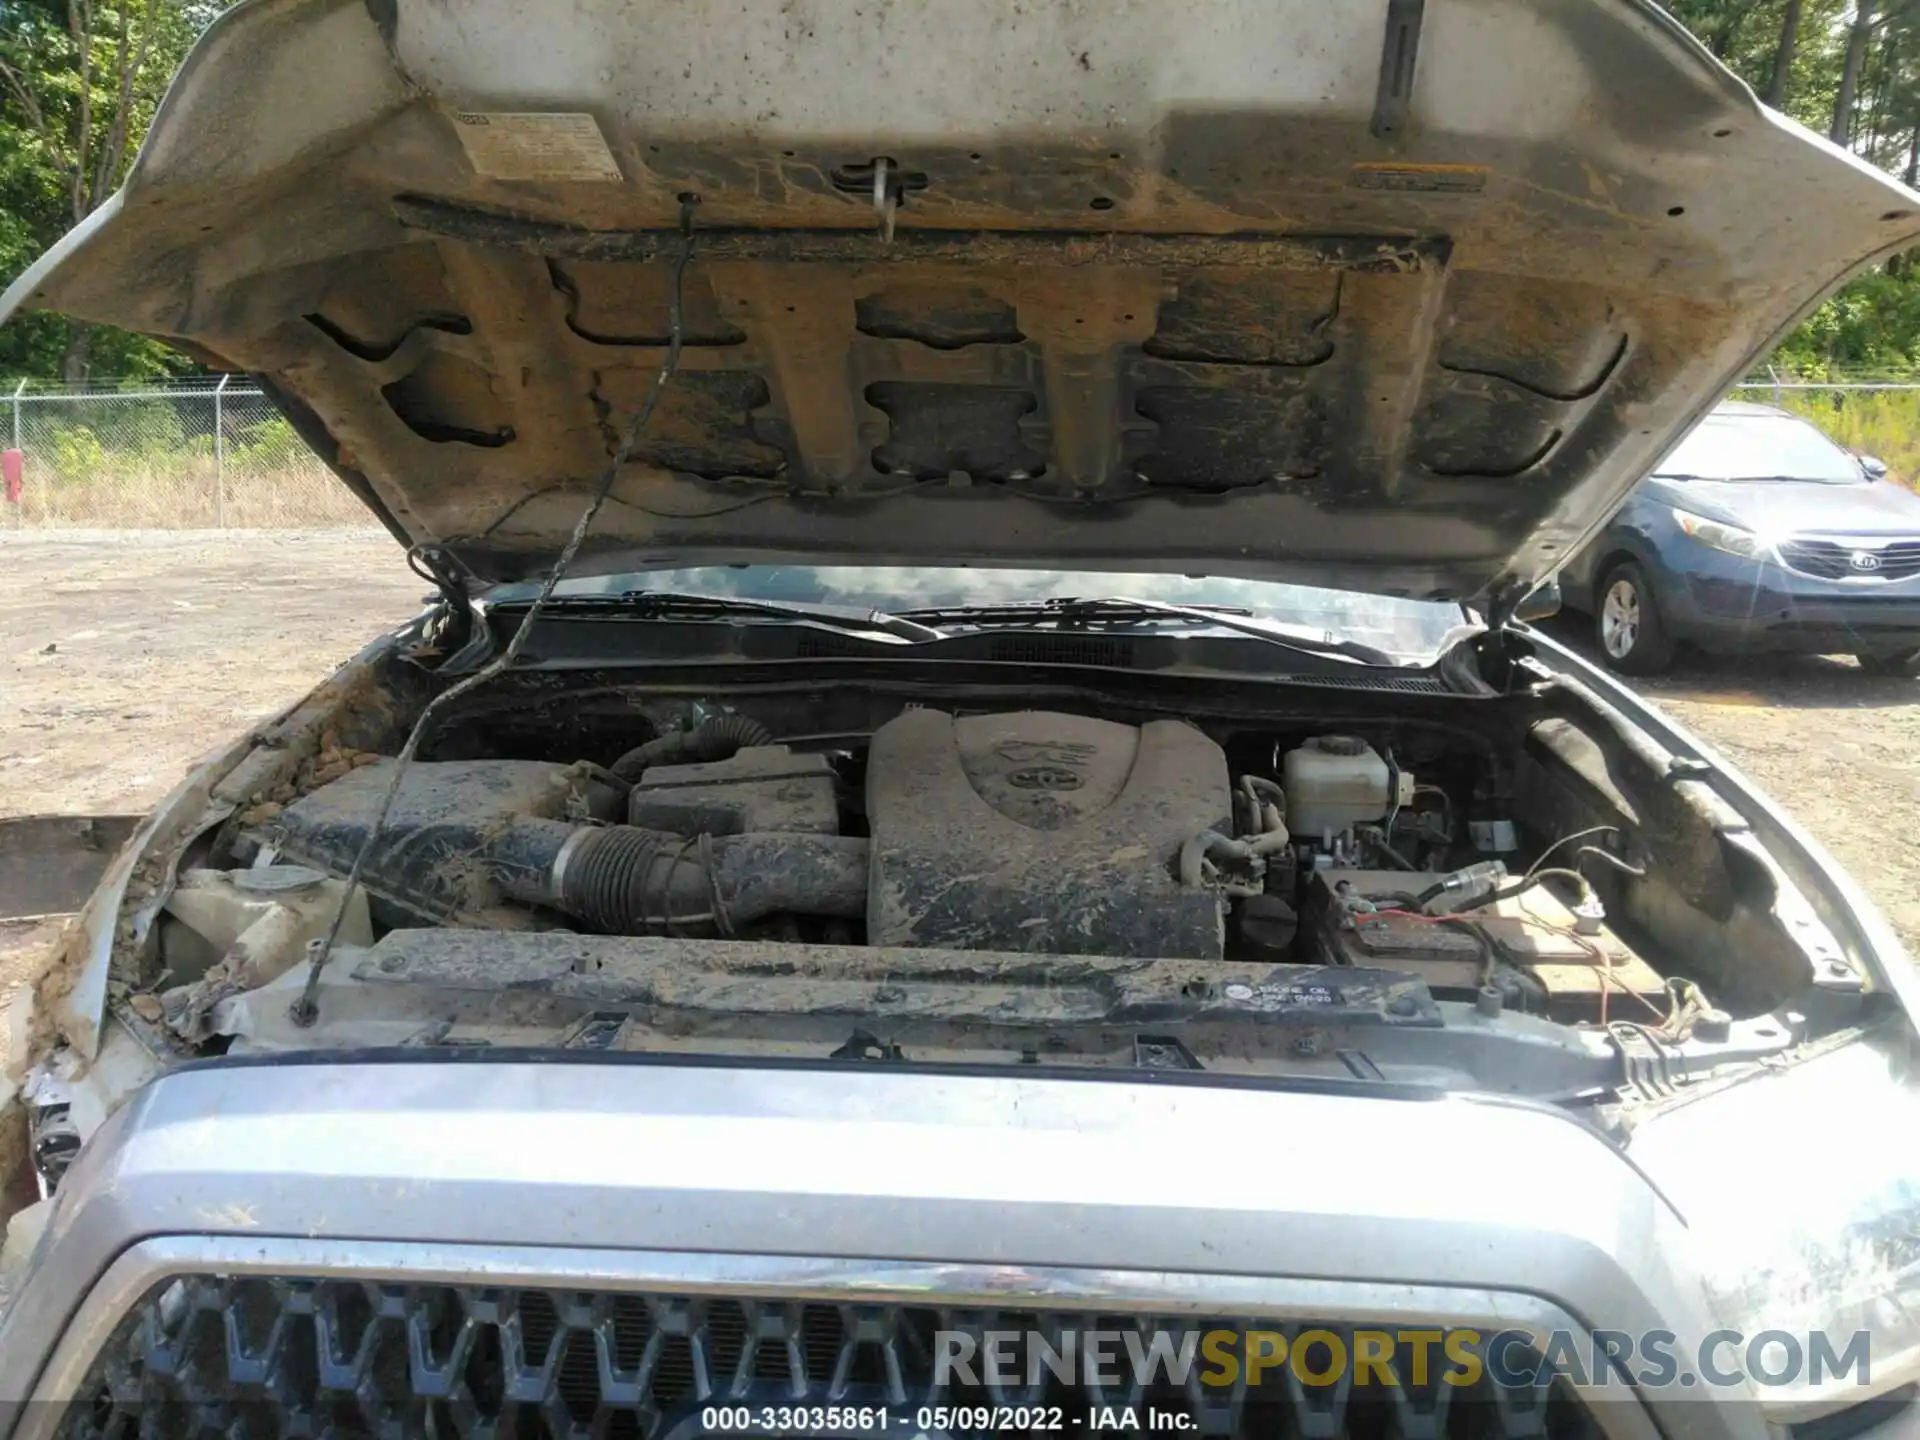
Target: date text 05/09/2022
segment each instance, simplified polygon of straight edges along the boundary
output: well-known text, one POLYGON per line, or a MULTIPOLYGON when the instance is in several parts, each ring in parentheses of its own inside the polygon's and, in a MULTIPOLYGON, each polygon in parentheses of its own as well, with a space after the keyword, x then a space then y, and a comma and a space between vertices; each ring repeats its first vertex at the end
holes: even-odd
POLYGON ((708 1435, 841 1437, 939 1435, 990 1432, 1184 1432, 1196 1428, 1196 1418, 1183 1411, 1124 1405, 1061 1406, 1057 1405, 922 1406, 913 1411, 893 1410, 883 1406, 783 1405, 724 1405, 704 1407, 700 1414, 701 1430, 708 1435))

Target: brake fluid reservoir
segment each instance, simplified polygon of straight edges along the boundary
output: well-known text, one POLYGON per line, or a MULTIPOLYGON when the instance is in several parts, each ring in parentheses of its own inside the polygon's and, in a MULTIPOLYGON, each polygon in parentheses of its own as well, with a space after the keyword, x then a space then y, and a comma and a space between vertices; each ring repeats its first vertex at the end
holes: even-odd
POLYGON ((1390 808, 1390 777, 1387 762, 1364 741, 1354 736, 1329 735, 1313 737, 1284 756, 1282 772, 1287 805, 1286 826, 1296 835, 1311 837, 1381 820, 1390 808))

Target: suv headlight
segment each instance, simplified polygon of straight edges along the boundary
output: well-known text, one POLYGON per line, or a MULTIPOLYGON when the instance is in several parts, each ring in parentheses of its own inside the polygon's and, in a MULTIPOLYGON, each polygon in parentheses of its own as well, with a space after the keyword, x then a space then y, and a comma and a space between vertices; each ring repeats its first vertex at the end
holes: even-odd
POLYGON ((1771 541, 1749 530, 1707 518, 1673 506, 1671 513, 1677 525, 1689 537, 1717 550, 1746 558, 1769 559, 1773 547, 1771 541))
POLYGON ((1719 1351, 1718 1368, 1746 1372, 1769 1419, 1788 1424, 1840 1410, 1920 1378, 1920 1096, 1896 1047, 1859 1040, 1786 1071, 1759 1077, 1650 1121, 1635 1136, 1628 1151, 1680 1210, 1699 1246, 1702 1275, 1721 1323, 1742 1337, 1719 1351), (1813 1374, 1815 1336, 1843 1363, 1813 1374), (1768 1331, 1782 1338, 1760 1341, 1759 1366, 1749 1363, 1750 1345, 1768 1331), (1852 1348, 1866 1360, 1865 1370, 1844 1364, 1852 1348), (1790 1366, 1789 1344, 1801 1347, 1799 1363, 1790 1366))

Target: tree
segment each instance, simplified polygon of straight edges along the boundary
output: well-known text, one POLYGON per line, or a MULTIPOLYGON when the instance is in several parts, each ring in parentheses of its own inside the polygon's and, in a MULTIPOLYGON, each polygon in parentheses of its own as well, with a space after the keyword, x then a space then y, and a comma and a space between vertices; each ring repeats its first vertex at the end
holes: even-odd
POLYGON ((1829 135, 1836 145, 1849 145, 1852 135, 1856 91, 1873 31, 1876 0, 1856 0, 1855 17, 1850 28, 1829 135))
POLYGON ((1745 22, 1753 10, 1752 0, 1729 0, 1719 6, 1720 13, 1706 37, 1709 47, 1717 58, 1726 61, 1745 22))
MULTIPOLYGON (((194 38, 227 0, 0 0, 0 217, 0 275, 9 279, 62 234, 97 210, 117 190, 172 75, 194 38)), ((52 369, 70 382, 85 379, 98 358, 120 372, 179 366, 161 346, 79 322, 36 316, 0 343, 0 368, 52 369)))
POLYGON ((1765 94, 1766 103, 1776 109, 1784 109, 1788 81, 1798 43, 1802 4, 1802 0, 1784 0, 1781 22, 1765 94))

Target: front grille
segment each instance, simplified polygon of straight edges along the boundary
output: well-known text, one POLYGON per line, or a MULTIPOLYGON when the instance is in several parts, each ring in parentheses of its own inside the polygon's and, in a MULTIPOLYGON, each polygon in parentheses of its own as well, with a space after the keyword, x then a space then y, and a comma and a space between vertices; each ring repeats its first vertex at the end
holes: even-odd
POLYGON ((1816 578, 1890 581, 1908 579, 1920 574, 1920 540, 1887 543, 1839 540, 1795 539, 1781 543, 1779 553, 1783 563, 1791 570, 1816 578), (1871 564, 1855 564, 1855 556, 1871 557, 1871 564))
POLYGON ((1186 1333, 1257 1328, 1353 1335, 1339 1322, 1288 1324, 949 1308, 279 1278, 194 1276, 172 1279, 153 1288, 117 1328, 65 1415, 64 1436, 112 1437, 218 1434, 258 1437, 357 1435, 625 1436, 640 1440, 684 1440, 709 1432, 700 1414, 707 1405, 884 1407, 892 1418, 885 1435, 917 1436, 920 1406, 1060 1406, 1066 1435, 1089 1433, 1083 1418, 1093 1406, 1132 1407, 1151 1431, 1149 1415, 1189 1417, 1184 1432, 1246 1440, 1589 1440, 1599 1429, 1564 1381, 1513 1389, 1443 1384, 1437 1347, 1424 1385, 1412 1385, 1411 1351, 1395 1357, 1406 1386, 1303 1385, 1288 1366, 1266 1372, 1258 1386, 1203 1385, 1200 1359, 1181 1384, 1160 1371, 1151 1385, 1066 1383, 1044 1369, 1030 1386, 934 1385, 937 1331, 1041 1333, 1058 1353, 1068 1332, 1186 1333))

